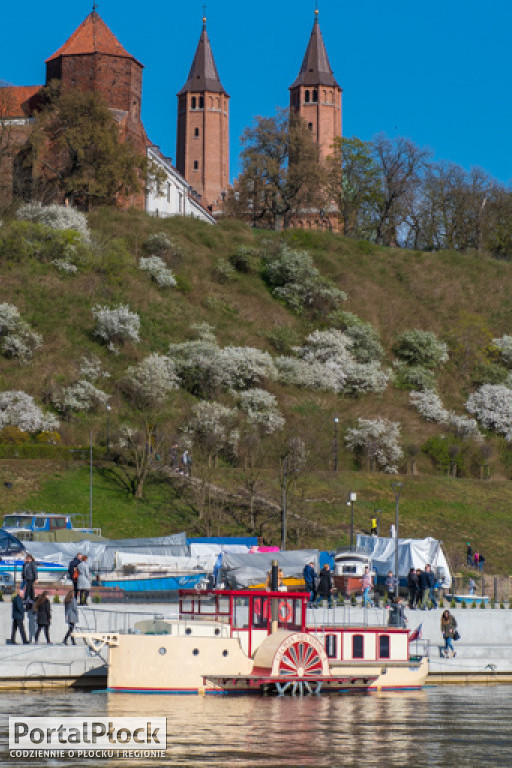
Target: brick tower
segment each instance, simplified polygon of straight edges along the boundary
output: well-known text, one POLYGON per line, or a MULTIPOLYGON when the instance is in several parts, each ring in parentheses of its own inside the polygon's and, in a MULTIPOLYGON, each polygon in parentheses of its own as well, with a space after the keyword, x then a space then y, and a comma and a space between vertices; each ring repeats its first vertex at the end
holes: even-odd
POLYGON ((307 124, 319 146, 320 157, 323 161, 332 151, 331 147, 335 138, 342 135, 342 91, 333 74, 318 21, 318 10, 315 10, 315 16, 314 25, 298 77, 290 87, 290 108, 300 115, 307 124))
POLYGON ((229 96, 221 84, 206 28, 206 18, 203 18, 203 27, 193 62, 186 83, 178 94, 177 153, 176 165, 178 170, 202 197, 202 202, 207 205, 215 212, 220 209, 223 193, 227 190, 229 182, 229 96))
POLYGON ((100 93, 120 124, 121 135, 132 140, 135 150, 142 154, 146 153, 146 137, 141 118, 142 75, 143 65, 126 51, 94 9, 60 49, 46 60, 46 83, 56 79, 62 81, 62 87, 66 89, 79 88, 83 90, 100 93))

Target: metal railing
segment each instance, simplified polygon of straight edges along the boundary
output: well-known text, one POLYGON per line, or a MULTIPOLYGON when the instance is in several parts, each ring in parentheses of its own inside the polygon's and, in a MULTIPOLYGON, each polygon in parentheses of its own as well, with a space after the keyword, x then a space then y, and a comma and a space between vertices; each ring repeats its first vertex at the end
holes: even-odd
POLYGON ((136 611, 117 611, 113 610, 84 607, 80 607, 79 622, 76 627, 76 631, 85 632, 97 632, 127 634, 136 633, 135 624, 143 620, 164 620, 163 613, 136 611))

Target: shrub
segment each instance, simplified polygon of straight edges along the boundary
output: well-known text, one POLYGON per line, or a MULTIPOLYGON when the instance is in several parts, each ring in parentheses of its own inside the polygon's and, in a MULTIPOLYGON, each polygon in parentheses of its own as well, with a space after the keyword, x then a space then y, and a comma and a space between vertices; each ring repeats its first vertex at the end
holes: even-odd
POLYGON ((277 255, 273 255, 266 259, 263 275, 273 294, 282 300, 292 309, 298 312, 304 309, 310 309, 317 312, 329 312, 338 308, 343 301, 347 299, 346 293, 338 289, 322 276, 314 265, 313 260, 309 253, 305 251, 292 250, 287 245, 282 245, 277 255))
POLYGON ((466 403, 466 408, 468 412, 474 415, 477 419, 485 428, 493 430, 504 435, 507 442, 512 442, 512 389, 502 385, 494 385, 486 384, 481 387, 470 395, 466 403))
POLYGON ((102 602, 102 599, 100 594, 95 593, 92 597, 92 601, 94 604, 98 604, 102 602))
POLYGON ((6 391, 0 393, 0 430, 7 426, 16 426, 25 432, 32 433, 44 431, 52 431, 58 428, 59 424, 58 420, 51 414, 43 412, 35 403, 33 398, 29 395, 22 391, 6 391))
POLYGON ((349 350, 358 362, 365 363, 381 360, 384 355, 384 351, 380 342, 380 338, 378 333, 369 322, 365 322, 355 315, 349 312, 339 310, 330 314, 328 319, 333 327, 345 332, 345 334, 351 339, 349 350))
POLYGON ((140 319, 138 314, 130 311, 129 307, 125 305, 118 305, 115 309, 97 305, 91 310, 96 320, 96 325, 95 334, 108 344, 111 349, 113 344, 128 341, 139 342, 140 319))
POLYGON ((225 388, 239 390, 254 387, 266 379, 275 379, 276 371, 272 358, 269 353, 252 347, 239 347, 227 346, 220 351, 220 362, 224 372, 223 383, 225 388))
POLYGON ((356 426, 348 429, 345 437, 345 441, 348 448, 357 454, 367 456, 371 463, 376 465, 385 472, 392 473, 397 473, 398 469, 397 463, 403 458, 403 452, 398 443, 400 432, 400 427, 399 423, 380 418, 374 419, 365 419, 359 418, 356 426))
POLYGON ((110 395, 94 386, 94 384, 86 380, 80 380, 53 396, 52 401, 56 409, 63 415, 68 418, 72 413, 79 412, 88 412, 107 405, 110 395))
POLYGON ((229 262, 236 271, 247 274, 254 271, 257 257, 254 249, 246 246, 240 246, 235 253, 229 257, 229 262))
POLYGON ((238 395, 238 400, 241 411, 245 414, 249 426, 264 434, 269 435, 283 428, 285 420, 278 408, 277 400, 275 396, 265 390, 255 388, 244 391, 238 395))
POLYGON ((440 365, 448 360, 448 349, 445 343, 437 339, 436 335, 432 332, 415 329, 403 333, 399 338, 393 348, 393 350, 397 357, 410 365, 418 365, 427 368, 438 368, 440 365))
POLYGON ((499 351, 500 356, 503 364, 509 368, 512 368, 512 336, 508 335, 503 335, 502 337, 493 339, 492 343, 499 351))
POLYGON ((203 401, 195 406, 193 416, 183 429, 184 436, 205 451, 209 462, 220 454, 230 458, 236 455, 239 437, 239 432, 235 429, 236 417, 236 411, 214 401, 209 402, 203 401))
POLYGON ((495 363, 487 361, 482 361, 477 364, 472 371, 471 378, 474 385, 479 386, 486 384, 502 384, 506 382, 510 372, 505 366, 495 363))
POLYGON ((269 342, 276 352, 283 354, 289 353, 294 345, 298 344, 298 339, 296 333, 288 326, 276 325, 272 331, 267 336, 269 342))
POLYGON ((165 232, 160 232, 149 235, 143 245, 144 251, 149 254, 159 256, 168 253, 172 247, 171 241, 165 232))
POLYGON ((20 445, 28 441, 30 438, 28 434, 17 426, 4 426, 0 431, 0 443, 8 443, 16 445, 20 445))
POLYGON ((59 433, 55 431, 43 431, 36 435, 36 440, 38 443, 52 445, 58 445, 61 439, 59 433))
POLYGON ((440 423, 446 423, 449 419, 450 414, 444 407, 439 396, 434 390, 429 389, 424 391, 412 391, 409 397, 410 401, 417 409, 420 414, 425 420, 440 423))
POLYGON ((78 271, 78 267, 76 265, 65 259, 55 259, 50 262, 57 268, 57 270, 65 274, 74 274, 78 271))
POLYGON ((393 365, 394 377, 395 386, 400 389, 409 390, 415 390, 420 391, 433 389, 435 385, 435 376, 433 372, 424 366, 414 365, 409 365, 402 361, 395 361, 393 365))
POLYGON ((122 382, 122 386, 138 408, 155 406, 164 402, 171 392, 179 387, 179 380, 173 360, 165 356, 154 353, 145 358, 136 366, 129 367, 122 382))
POLYGON ((233 279, 235 275, 235 270, 229 261, 223 258, 219 258, 216 262, 215 269, 215 276, 216 280, 222 284, 227 283, 233 279))
POLYGON ((16 215, 18 219, 22 220, 39 222, 53 229, 62 230, 73 230, 79 233, 85 242, 90 239, 90 234, 86 217, 83 213, 72 207, 53 204, 45 206, 39 203, 30 203, 19 207, 16 215))
POLYGON ((139 268, 140 270, 149 272, 151 276, 160 287, 176 287, 176 280, 172 271, 171 271, 160 257, 154 255, 147 257, 141 257, 139 260, 139 268))
POLYGON ((42 337, 38 334, 32 331, 30 327, 21 317, 19 311, 16 306, 3 302, 0 306, 0 350, 7 358, 17 358, 22 362, 27 363, 32 357, 35 351, 42 343, 42 337))
POLYGON ((102 364, 100 360, 97 356, 93 355, 89 357, 83 355, 79 363, 79 374, 80 378, 93 382, 100 378, 110 378, 110 373, 102 370, 102 364))
POLYGON ((55 593, 53 597, 53 602, 54 604, 58 604, 60 603, 60 599, 59 594, 55 593))

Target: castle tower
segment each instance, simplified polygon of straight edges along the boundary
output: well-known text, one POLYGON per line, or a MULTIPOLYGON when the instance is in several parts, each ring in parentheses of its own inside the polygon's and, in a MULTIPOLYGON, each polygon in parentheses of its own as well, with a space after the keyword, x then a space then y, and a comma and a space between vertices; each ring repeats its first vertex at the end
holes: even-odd
POLYGON ((204 203, 212 207, 214 211, 219 207, 223 192, 227 189, 229 182, 229 96, 221 84, 206 28, 206 18, 203 18, 203 27, 193 62, 186 83, 178 94, 178 115, 176 164, 178 170, 202 197, 204 203))
POLYGON ((301 116, 307 124, 319 146, 320 158, 323 160, 333 152, 331 148, 335 138, 342 135, 342 90, 334 77, 328 58, 327 53, 318 20, 318 10, 315 10, 315 16, 314 25, 298 77, 290 87, 290 108, 301 116))
POLYGON ((75 88, 100 93, 119 123, 122 135, 131 139, 137 152, 146 153, 146 138, 141 119, 142 75, 143 65, 126 51, 99 15, 94 9, 59 50, 46 60, 46 84, 55 79, 62 81, 62 87, 68 89, 75 88))

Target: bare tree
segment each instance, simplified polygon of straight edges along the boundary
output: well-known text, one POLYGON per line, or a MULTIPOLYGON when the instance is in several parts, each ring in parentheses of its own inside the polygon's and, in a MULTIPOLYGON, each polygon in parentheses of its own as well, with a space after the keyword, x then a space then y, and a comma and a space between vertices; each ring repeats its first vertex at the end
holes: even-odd
POLYGON ((164 438, 157 430, 157 425, 144 421, 137 427, 125 425, 121 428, 118 444, 119 453, 116 458, 116 474, 126 488, 132 493, 134 497, 139 499, 143 497, 144 485, 150 473, 154 470, 157 459, 163 448, 164 438))

